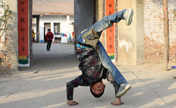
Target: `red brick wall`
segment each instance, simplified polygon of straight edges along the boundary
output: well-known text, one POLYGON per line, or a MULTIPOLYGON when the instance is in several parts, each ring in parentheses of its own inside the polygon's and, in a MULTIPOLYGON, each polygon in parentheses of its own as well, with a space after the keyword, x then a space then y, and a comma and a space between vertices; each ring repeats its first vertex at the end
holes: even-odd
MULTIPOLYGON (((160 63, 162 60, 163 53, 164 35, 163 10, 163 5, 162 0, 144 0, 144 31, 145 37, 144 35, 145 53, 145 63, 160 63)), ((176 19, 174 22, 173 13, 172 15, 173 10, 176 6, 175 7, 176 0, 168 0, 168 4, 169 20, 169 29, 170 53, 170 62, 174 62, 176 58, 176 19)))

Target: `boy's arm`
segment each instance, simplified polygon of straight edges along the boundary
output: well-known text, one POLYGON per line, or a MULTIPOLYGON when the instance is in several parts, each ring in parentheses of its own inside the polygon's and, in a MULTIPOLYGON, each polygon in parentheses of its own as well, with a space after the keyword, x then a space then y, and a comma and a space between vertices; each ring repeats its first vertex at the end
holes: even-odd
MULTIPOLYGON (((119 86, 121 86, 117 84, 112 75, 108 70, 105 75, 106 79, 107 77, 108 83, 109 81, 112 85, 113 84, 115 91, 115 93, 116 95, 119 89, 119 86)), ((115 102, 111 102, 112 105, 120 105, 124 103, 121 101, 121 97, 116 97, 114 101, 115 102)))
POLYGON ((69 106, 73 106, 78 104, 78 102, 72 100, 68 100, 67 103, 69 106))
POLYGON ((125 104, 121 101, 121 97, 119 97, 115 99, 114 102, 111 102, 112 105, 120 105, 125 104))
POLYGON ((79 104, 75 101, 73 101, 73 90, 75 87, 82 86, 89 86, 87 79, 83 76, 81 75, 77 77, 73 80, 67 83, 66 87, 67 97, 68 102, 66 103, 69 105, 76 105, 79 104))

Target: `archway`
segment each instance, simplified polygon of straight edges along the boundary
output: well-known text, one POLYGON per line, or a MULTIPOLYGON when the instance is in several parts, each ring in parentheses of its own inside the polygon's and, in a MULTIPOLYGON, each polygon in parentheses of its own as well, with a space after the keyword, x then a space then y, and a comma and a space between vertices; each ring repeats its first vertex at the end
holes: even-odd
MULTIPOLYGON (((63 47, 65 50, 65 45, 61 45, 60 43, 55 42, 55 40, 53 40, 53 42, 50 53, 49 51, 48 53, 46 50, 45 44, 46 45, 44 38, 45 33, 43 31, 41 34, 41 32, 44 28, 41 27, 46 27, 45 25, 48 21, 52 30, 55 36, 56 35, 58 34, 55 34, 55 28, 52 28, 59 24, 63 25, 63 22, 59 23, 59 21, 56 21, 52 19, 47 19, 49 20, 47 21, 43 19, 49 18, 53 18, 58 16, 56 15, 60 12, 50 12, 46 14, 47 13, 38 13, 32 14, 32 0, 19 0, 17 4, 22 6, 19 6, 18 11, 21 11, 22 8, 26 7, 26 13, 28 12, 25 17, 24 16, 24 15, 19 13, 19 19, 17 20, 21 21, 21 19, 27 17, 28 23, 22 22, 23 26, 26 25, 26 29, 28 29, 28 31, 26 31, 26 35, 24 36, 24 31, 21 31, 21 25, 19 21, 19 49, 22 49, 19 51, 19 70, 24 70, 26 69, 20 67, 30 67, 31 70, 37 62, 42 64, 43 62, 47 63, 49 60, 50 62, 49 57, 54 56, 57 54, 58 54, 57 58, 55 59, 60 58, 59 55, 59 53, 56 53, 56 50, 60 50, 60 48, 58 48, 58 46, 63 47), (32 15, 34 19, 35 17, 37 26, 35 28, 36 33, 37 37, 36 38, 35 37, 36 41, 34 44, 32 41, 32 28, 33 30, 32 15), (43 49, 40 53, 36 53, 34 47, 39 47, 37 46, 41 46, 43 47, 39 48, 40 50, 43 49), (37 56, 41 54, 46 56, 47 53, 47 57, 43 58, 41 56, 37 56), (28 52, 22 55, 20 51, 26 52, 28 52), (35 59, 39 60, 37 61, 33 60, 35 59), (23 34, 23 35, 20 35, 20 33, 23 34), (47 59, 44 61, 42 60, 47 59), (41 58, 41 60, 38 59, 41 58), (25 51, 24 50, 25 47, 25 51), (27 5, 29 6, 26 6, 27 5), (43 25, 45 26, 42 26, 43 25), (27 40, 24 40, 25 39, 27 40), (27 42, 24 42, 25 41, 27 42), (40 58, 37 58, 38 57, 40 58)), ((66 18, 66 21, 68 21, 68 15, 63 14, 62 17, 66 18)), ((74 52, 70 55, 73 55, 74 57, 74 52)), ((67 46, 70 47, 69 43, 67 46)), ((55 64, 59 64, 57 61, 54 61, 58 63, 55 64)), ((71 44, 73 45, 73 41, 71 44)), ((63 29, 62 26, 61 29, 63 29)), ((50 4, 51 6, 51 1, 50 4)), ((74 46, 73 49, 74 51, 74 46)), ((44 2, 43 0, 42 2, 44 2)), ((68 34, 67 36, 69 36, 68 34)), ((65 55, 67 55, 66 53, 65 55)), ((44 64, 43 66, 45 66, 44 64)))

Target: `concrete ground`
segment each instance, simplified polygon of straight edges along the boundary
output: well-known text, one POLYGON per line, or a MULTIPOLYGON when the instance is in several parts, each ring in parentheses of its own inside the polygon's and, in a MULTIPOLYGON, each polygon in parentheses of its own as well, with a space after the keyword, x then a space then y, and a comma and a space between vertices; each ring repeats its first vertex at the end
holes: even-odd
MULTIPOLYGON (((4 77, 0 77, 0 108, 71 108, 66 103, 66 83, 82 73, 80 71, 78 68, 78 62, 74 53, 74 49, 73 45, 69 44, 53 44, 50 52, 46 51, 46 44, 33 44, 34 50, 33 48, 34 53, 33 57, 34 59, 33 66, 29 68, 19 68, 19 72, 15 72, 12 76, 4 77)), ((123 65, 119 63, 115 64, 127 80, 132 86, 132 88, 126 95, 122 97, 122 101, 126 104, 119 106, 114 106, 109 103, 114 100, 114 90, 112 85, 105 80, 106 88, 104 95, 100 98, 94 98, 90 93, 88 87, 79 87, 74 90, 74 100, 79 102, 79 105, 72 107, 77 108, 133 108, 176 108, 176 80, 172 76, 176 74, 176 70, 172 69, 169 71, 162 71, 162 65, 149 65, 135 66, 123 65)))

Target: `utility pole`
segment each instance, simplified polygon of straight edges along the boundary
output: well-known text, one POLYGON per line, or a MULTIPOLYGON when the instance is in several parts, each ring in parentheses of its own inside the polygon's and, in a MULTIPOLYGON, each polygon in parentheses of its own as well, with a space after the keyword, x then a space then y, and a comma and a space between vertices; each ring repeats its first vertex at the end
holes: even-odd
POLYGON ((167 0, 163 0, 163 6, 164 20, 164 50, 163 63, 163 67, 166 72, 168 70, 169 56, 169 26, 168 11, 168 4, 167 0))

